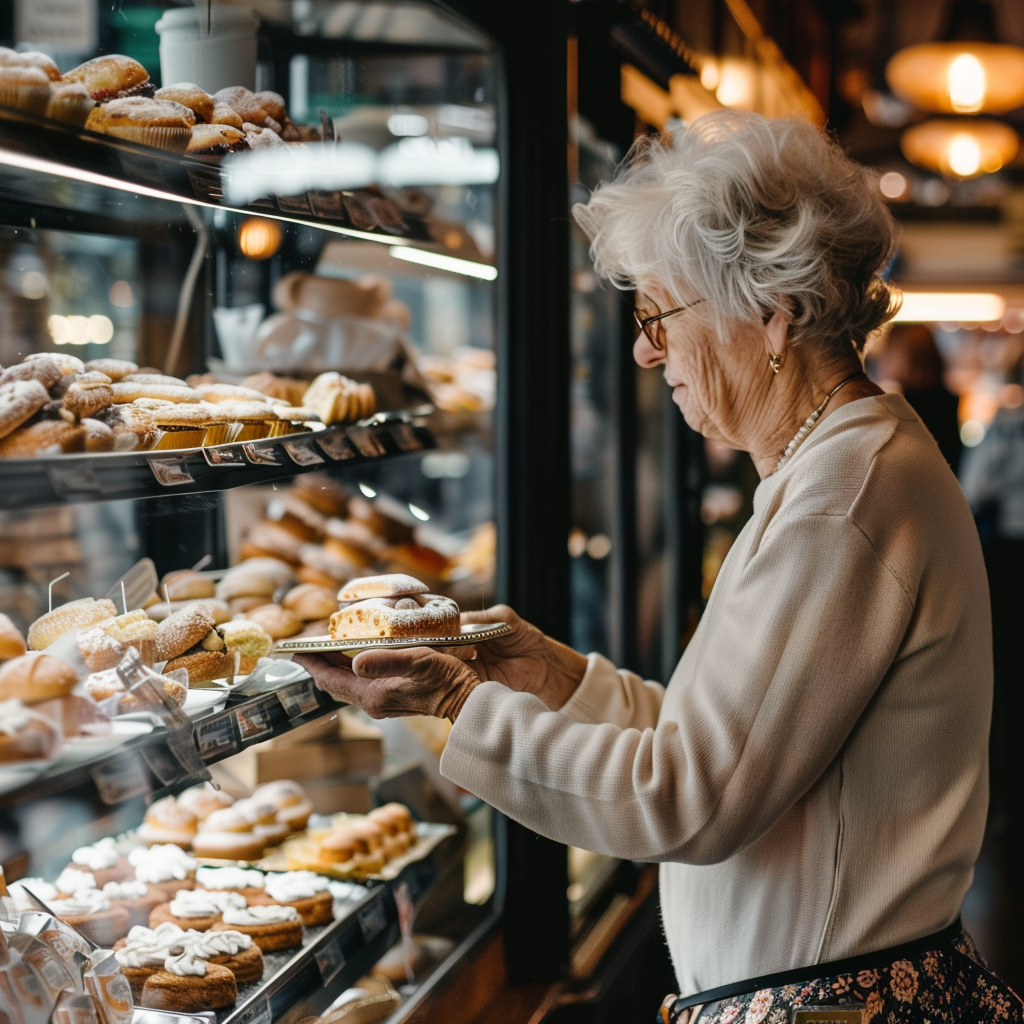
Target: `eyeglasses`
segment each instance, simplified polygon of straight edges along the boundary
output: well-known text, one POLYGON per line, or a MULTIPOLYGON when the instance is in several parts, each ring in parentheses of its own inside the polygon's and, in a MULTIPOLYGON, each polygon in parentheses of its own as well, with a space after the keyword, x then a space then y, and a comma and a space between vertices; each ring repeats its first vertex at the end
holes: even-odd
POLYGON ((651 345, 655 350, 661 352, 665 351, 664 331, 657 328, 649 329, 651 325, 657 323, 667 317, 685 311, 694 306, 705 301, 702 297, 690 303, 661 313, 648 315, 644 309, 638 307, 634 309, 633 316, 639 328, 644 334, 651 345))

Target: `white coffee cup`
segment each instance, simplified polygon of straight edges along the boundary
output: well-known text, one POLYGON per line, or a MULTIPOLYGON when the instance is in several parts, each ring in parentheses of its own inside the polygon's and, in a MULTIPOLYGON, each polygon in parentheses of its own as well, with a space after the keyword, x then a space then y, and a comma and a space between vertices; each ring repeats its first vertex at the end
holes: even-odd
POLYGON ((258 18, 250 9, 231 4, 211 4, 209 8, 205 5, 167 10, 155 25, 160 38, 159 47, 162 82, 164 86, 190 81, 211 94, 229 86, 255 87, 258 18))

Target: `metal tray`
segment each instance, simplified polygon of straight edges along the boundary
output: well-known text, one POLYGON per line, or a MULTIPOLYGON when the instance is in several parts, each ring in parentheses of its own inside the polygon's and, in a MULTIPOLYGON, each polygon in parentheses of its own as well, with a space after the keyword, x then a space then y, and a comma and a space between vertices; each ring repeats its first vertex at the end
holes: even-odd
POLYGON ((471 645, 503 637, 512 632, 512 627, 504 622, 488 625, 471 624, 462 626, 462 634, 457 637, 391 637, 375 639, 371 638, 344 640, 336 640, 328 636, 281 640, 274 647, 276 653, 305 653, 338 652, 353 655, 365 650, 389 649, 425 646, 436 647, 455 647, 471 645))

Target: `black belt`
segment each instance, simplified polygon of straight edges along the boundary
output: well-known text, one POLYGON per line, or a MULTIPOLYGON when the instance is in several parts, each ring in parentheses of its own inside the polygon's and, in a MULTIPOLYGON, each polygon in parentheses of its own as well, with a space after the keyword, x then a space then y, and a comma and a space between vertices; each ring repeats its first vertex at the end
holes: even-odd
POLYGON ((896 960, 913 958, 919 954, 944 946, 959 936, 963 928, 959 915, 953 923, 936 933, 885 949, 809 966, 761 976, 722 986, 685 997, 677 997, 670 1003, 667 997, 658 1018, 661 1024, 674 1024, 684 1010, 764 989, 772 989, 791 984, 848 973, 853 974, 891 963, 896 960))

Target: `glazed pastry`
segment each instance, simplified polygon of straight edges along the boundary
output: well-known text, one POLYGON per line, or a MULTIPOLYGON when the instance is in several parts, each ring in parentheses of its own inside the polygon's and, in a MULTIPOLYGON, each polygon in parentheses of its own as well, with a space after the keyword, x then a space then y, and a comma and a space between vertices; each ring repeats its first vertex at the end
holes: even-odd
POLYGON ((21 633, 7 615, 0 613, 0 660, 10 659, 25 654, 27 650, 26 642, 21 633))
POLYGON ((196 879, 197 891, 204 890, 216 892, 232 892, 242 896, 244 900, 243 905, 264 892, 265 876, 261 871, 235 867, 201 867, 197 870, 196 879))
POLYGON ((43 384, 36 380, 13 380, 0 385, 0 437, 6 437, 27 421, 49 401, 49 395, 43 384))
POLYGON ((249 89, 239 86, 223 88, 213 95, 214 104, 225 104, 232 109, 246 122, 262 126, 269 115, 265 109, 260 99, 249 89))
POLYGON ((178 845, 165 843, 157 843, 148 847, 142 846, 131 851, 128 855, 129 864, 134 868, 135 879, 163 892, 167 899, 173 898, 179 891, 194 888, 197 862, 178 845))
POLYGON ((178 657, 201 642, 214 628, 215 623, 213 617, 201 602, 180 610, 162 621, 157 628, 156 645, 156 661, 167 661, 178 657))
POLYGON ((28 705, 69 695, 77 680, 74 669, 58 658, 35 651, 29 652, 0 664, 0 701, 17 699, 28 705))
POLYGON ((65 373, 61 363, 55 356, 49 353, 43 353, 34 358, 26 358, 21 362, 8 367, 0 373, 0 388, 4 385, 18 381, 36 381, 48 389, 57 383, 65 373))
POLYGON ((300 785, 292 780, 277 780, 259 786, 252 794, 252 800, 270 803, 276 810, 278 819, 285 823, 291 831, 298 831, 305 828, 313 811, 313 806, 300 785))
POLYGON ((182 928, 204 931, 221 919, 221 915, 226 908, 239 908, 245 906, 245 899, 236 893, 212 892, 202 892, 194 890, 180 890, 170 902, 158 904, 150 913, 150 927, 154 928, 163 923, 170 922, 182 928))
POLYGON ((244 123, 242 117, 237 113, 228 104, 215 101, 210 123, 228 126, 240 131, 244 123))
POLYGON ((93 887, 101 889, 109 882, 117 882, 132 878, 134 871, 127 858, 117 851, 113 838, 104 838, 91 845, 78 848, 72 853, 70 868, 91 873, 94 879, 93 887))
POLYGON ((127 910, 120 906, 114 906, 104 894, 95 889, 81 889, 65 899, 55 901, 49 906, 57 917, 77 930, 86 938, 100 947, 108 948, 128 933, 130 916, 127 910))
POLYGON ((194 813, 200 822, 204 820, 213 812, 233 805, 234 799, 221 789, 214 788, 208 781, 184 791, 177 797, 179 805, 194 813))
POLYGON ((195 937, 189 937, 186 941, 188 947, 198 956, 210 963, 225 967, 231 971, 239 985, 255 982, 262 978, 264 971, 264 964, 262 952, 249 935, 233 930, 208 931, 195 937))
POLYGON ((338 601, 332 588, 305 583, 300 584, 289 591, 282 600, 282 607, 291 612, 301 620, 306 621, 328 618, 338 609, 338 601))
POLYGON ((40 651, 72 629, 83 629, 117 615, 117 610, 112 601, 106 598, 98 600, 86 598, 64 604, 43 615, 30 626, 27 640, 30 651, 40 651))
POLYGON ((157 99, 174 101, 190 108, 199 120, 209 122, 213 116, 214 106, 213 97, 193 83, 186 82, 169 85, 156 90, 153 96, 157 99))
POLYGON ((266 844, 263 838, 255 833, 252 820, 232 807, 214 812, 206 818, 192 842, 193 849, 197 856, 217 859, 256 860, 262 857, 266 844))
POLYGON ((101 374, 87 374, 83 373, 69 386, 64 395, 63 407, 76 421, 94 416, 97 412, 113 403, 113 395, 110 385, 110 380, 101 374))
POLYGON ((267 875, 264 898, 278 905, 289 906, 295 909, 306 927, 328 924, 333 920, 333 898, 329 890, 329 880, 311 871, 301 871, 267 875))
POLYGON ((140 63, 129 57, 115 54, 94 58, 67 72, 63 77, 66 82, 80 82, 86 86, 92 99, 100 103, 106 103, 117 98, 133 96, 152 96, 153 88, 146 70, 140 63))
POLYGON ((198 825, 196 817, 192 812, 178 805, 174 797, 166 797, 152 804, 147 810, 144 821, 138 830, 139 839, 148 844, 160 844, 171 843, 186 849, 190 846, 198 825))
POLYGON ((167 958, 164 970, 158 971, 146 979, 142 989, 141 1006, 152 1009, 182 1013, 221 1009, 233 1005, 237 998, 237 987, 234 974, 225 967, 208 963, 186 947, 185 951, 167 958))
POLYGON ((186 151, 191 154, 200 156, 219 155, 249 149, 245 134, 237 128, 223 124, 197 124, 192 128, 190 140, 186 151))
POLYGON ((215 597, 215 584, 210 578, 190 569, 172 571, 166 574, 161 581, 159 588, 159 595, 164 597, 165 589, 172 601, 206 599, 215 597))
POLYGON ((236 930, 249 935, 264 953, 300 945, 302 940, 302 921, 297 911, 291 906, 266 905, 237 910, 225 910, 221 921, 212 926, 213 931, 236 930))
POLYGON ((374 598, 355 602, 340 609, 330 618, 330 635, 335 639, 342 640, 385 637, 435 637, 458 636, 461 629, 458 605, 449 598, 437 595, 417 595, 412 597, 390 598, 374 598))
POLYGON ((302 629, 303 622, 296 614, 276 604, 271 603, 259 606, 245 613, 246 618, 260 626, 273 641, 293 636, 302 629))
POLYGON ((96 419, 110 427, 114 436, 114 450, 119 451, 149 450, 156 444, 161 435, 154 417, 151 412, 128 404, 115 404, 104 409, 96 414, 96 419))
POLYGON ((147 925, 153 909, 164 900, 164 893, 136 880, 106 882, 102 889, 103 895, 108 898, 113 906, 121 906, 128 911, 131 925, 147 925))

